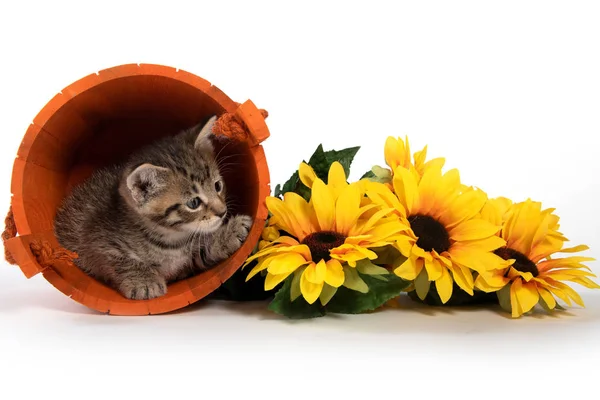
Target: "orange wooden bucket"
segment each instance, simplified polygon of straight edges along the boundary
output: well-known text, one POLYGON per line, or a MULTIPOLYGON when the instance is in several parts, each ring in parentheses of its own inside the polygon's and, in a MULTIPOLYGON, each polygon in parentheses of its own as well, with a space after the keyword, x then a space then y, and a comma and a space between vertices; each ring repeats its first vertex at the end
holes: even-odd
POLYGON ((218 88, 202 78, 181 70, 161 65, 133 64, 118 66, 92 74, 70 85, 52 99, 38 114, 26 132, 14 163, 11 186, 12 198, 12 215, 7 216, 7 225, 15 227, 13 234, 4 233, 6 258, 17 264, 28 279, 42 272, 45 279, 63 293, 78 302, 99 312, 121 315, 159 314, 182 308, 205 297, 216 289, 241 266, 260 238, 267 212, 264 200, 270 193, 268 168, 261 142, 270 135, 263 115, 250 100, 240 104, 233 101, 218 88), (164 135, 174 134, 214 114, 236 119, 247 131, 246 140, 231 141, 220 149, 223 157, 235 160, 236 167, 223 175, 237 210, 254 217, 254 224, 245 243, 234 255, 214 268, 191 278, 171 284, 165 296, 149 300, 129 300, 114 290, 87 276, 62 254, 53 232, 53 220, 58 206, 71 189, 98 168, 122 159, 133 150, 164 135))

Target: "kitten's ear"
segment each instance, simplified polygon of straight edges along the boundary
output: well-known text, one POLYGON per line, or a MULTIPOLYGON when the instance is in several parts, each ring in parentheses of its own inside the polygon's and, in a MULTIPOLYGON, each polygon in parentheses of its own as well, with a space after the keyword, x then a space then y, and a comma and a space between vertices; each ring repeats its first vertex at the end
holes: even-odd
POLYGON ((127 176, 126 183, 132 197, 137 204, 142 204, 152 197, 168 184, 168 177, 170 173, 169 169, 146 163, 141 165, 127 176))
POLYGON ((209 138, 213 135, 212 129, 217 119, 216 114, 208 120, 208 121, 202 128, 199 132, 196 137, 194 146, 196 149, 214 151, 213 146, 209 138))

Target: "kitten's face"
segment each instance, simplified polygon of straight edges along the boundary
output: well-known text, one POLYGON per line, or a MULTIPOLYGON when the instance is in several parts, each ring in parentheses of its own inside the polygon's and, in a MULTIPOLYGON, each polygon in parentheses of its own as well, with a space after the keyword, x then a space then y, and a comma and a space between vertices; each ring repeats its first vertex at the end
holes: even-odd
POLYGON ((160 167, 151 163, 146 163, 139 166, 130 173, 125 181, 135 208, 141 216, 169 230, 192 233, 201 232, 207 233, 216 230, 222 223, 227 213, 225 186, 214 157, 214 150, 208 139, 215 118, 213 118, 203 128, 193 141, 178 140, 174 145, 164 148, 164 159, 160 167))

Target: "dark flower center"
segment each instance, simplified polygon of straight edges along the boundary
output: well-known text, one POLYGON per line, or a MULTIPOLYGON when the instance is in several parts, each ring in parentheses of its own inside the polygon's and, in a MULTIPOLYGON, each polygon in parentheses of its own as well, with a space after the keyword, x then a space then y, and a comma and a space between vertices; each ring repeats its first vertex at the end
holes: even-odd
POLYGON ((512 267, 519 271, 524 273, 529 272, 535 277, 539 274, 536 264, 523 254, 517 251, 507 247, 503 247, 494 251, 494 253, 505 260, 514 259, 515 261, 512 267))
POLYGON ((413 215, 408 218, 411 228, 417 237, 417 245, 424 250, 429 252, 433 250, 439 253, 449 250, 451 244, 448 232, 442 224, 430 216, 424 215, 413 215))
POLYGON ((312 260, 316 262, 323 260, 327 261, 330 260, 330 250, 344 244, 345 238, 344 236, 336 232, 330 231, 322 231, 313 233, 305 237, 302 243, 309 247, 312 256, 312 260))

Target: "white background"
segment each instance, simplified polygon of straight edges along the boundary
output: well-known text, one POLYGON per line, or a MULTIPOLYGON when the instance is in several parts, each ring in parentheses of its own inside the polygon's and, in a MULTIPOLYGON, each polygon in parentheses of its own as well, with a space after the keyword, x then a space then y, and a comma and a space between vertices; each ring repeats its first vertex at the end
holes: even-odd
MULTIPOLYGON (((272 135, 265 144, 273 184, 283 182, 320 142, 327 149, 361 145, 351 178, 357 178, 373 164, 383 164, 383 145, 387 135, 408 135, 415 149, 428 144, 432 156, 445 156, 449 167, 458 168, 465 182, 518 201, 530 197, 558 210, 564 232, 575 244, 588 243, 592 256, 600 256, 599 192, 600 76, 600 3, 579 1, 313 2, 145 1, 50 2, 5 1, 0 4, 0 211, 8 208, 12 163, 25 129, 40 109, 62 88, 91 72, 125 63, 156 63, 181 68, 211 81, 236 101, 251 100, 271 113, 268 122, 272 135)), ((357 398, 432 398, 437 394, 485 398, 578 396, 597 392, 600 364, 600 293, 581 289, 587 309, 575 308, 561 317, 536 316, 513 321, 491 310, 472 311, 419 309, 406 302, 406 309, 352 317, 337 316, 291 323, 265 311, 264 305, 204 304, 173 315, 131 318, 96 315, 55 290, 39 276, 27 281, 18 269, 3 262, 0 269, 0 399, 58 395, 63 398, 233 398, 253 392, 266 398, 357 398)))

